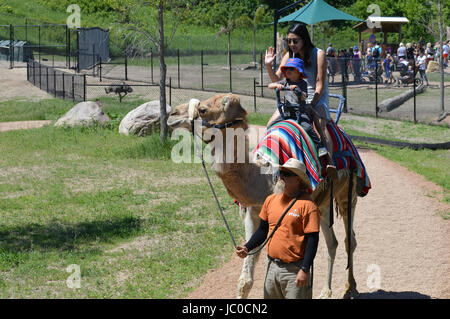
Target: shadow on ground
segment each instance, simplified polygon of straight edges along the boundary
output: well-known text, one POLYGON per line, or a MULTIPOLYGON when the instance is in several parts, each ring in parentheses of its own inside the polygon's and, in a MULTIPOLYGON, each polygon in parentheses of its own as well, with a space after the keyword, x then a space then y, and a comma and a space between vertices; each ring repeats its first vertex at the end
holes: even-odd
POLYGON ((364 293, 360 293, 359 295, 359 299, 431 299, 430 295, 425 295, 417 292, 411 291, 394 292, 390 291, 380 290, 378 290, 374 292, 364 293))
POLYGON ((71 250, 82 244, 96 241, 105 242, 110 242, 112 238, 120 237, 125 238, 135 235, 142 227, 142 221, 138 218, 129 216, 108 220, 99 220, 89 221, 72 224, 65 224, 58 222, 53 222, 45 225, 37 224, 28 224, 12 227, 0 226, 0 250, 15 252, 49 250, 53 249, 64 250, 71 250))

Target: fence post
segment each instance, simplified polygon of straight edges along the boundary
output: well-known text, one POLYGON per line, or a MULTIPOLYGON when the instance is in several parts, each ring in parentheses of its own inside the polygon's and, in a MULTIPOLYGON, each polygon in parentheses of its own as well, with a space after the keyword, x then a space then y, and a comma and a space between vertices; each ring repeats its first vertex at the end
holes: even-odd
MULTIPOLYGON (((342 81, 342 94, 345 100, 344 101, 343 113, 347 113, 347 86, 346 82, 347 76, 347 68, 348 66, 346 57, 341 57, 341 59, 344 59, 344 67, 342 71, 341 69, 342 81)), ((343 63, 339 64, 342 65, 342 64, 343 63)))
POLYGON ((39 63, 41 63, 41 27, 39 24, 38 29, 38 51, 39 63))
POLYGON ((65 74, 63 71, 62 76, 62 94, 64 100, 65 98, 65 76, 64 78, 65 74))
POLYGON ((65 27, 66 35, 66 68, 70 68, 70 60, 68 52, 69 52, 68 37, 68 27, 66 23, 65 27))
POLYGON ((253 94, 254 100, 253 98, 254 102, 253 100, 254 104, 254 110, 255 114, 257 112, 256 107, 256 78, 253 78, 253 94))
POLYGON ((75 100, 75 79, 73 74, 72 76, 72 98, 74 102, 75 100))
POLYGON ((376 109, 375 107, 376 114, 376 118, 378 118, 378 61, 375 61, 375 95, 376 95, 375 99, 376 109))
POLYGON ((86 74, 84 74, 83 77, 83 88, 84 86, 83 95, 83 101, 86 101, 86 74))
POLYGON ((125 79, 127 82, 128 78, 128 63, 127 54, 128 50, 126 48, 125 53, 125 79))
POLYGON ((32 63, 33 67, 32 66, 33 74, 33 85, 36 85, 35 80, 36 82, 35 67, 35 62, 33 59, 32 63))
POLYGON ((204 77, 203 66, 204 62, 203 55, 203 50, 201 50, 201 90, 204 91, 204 77))
POLYGON ((150 60, 151 64, 151 81, 152 85, 154 83, 153 72, 153 51, 151 47, 151 62, 150 60))
POLYGON ((10 64, 10 69, 13 69, 14 67, 14 44, 13 46, 14 38, 14 30, 12 24, 10 24, 10 41, 9 46, 10 64))
POLYGON ((414 119, 414 123, 417 123, 416 114, 416 80, 416 75, 417 73, 416 66, 414 66, 414 77, 413 84, 414 100, 413 107, 414 119))
POLYGON ((177 60, 178 76, 178 88, 181 88, 180 83, 180 52, 178 48, 177 53, 177 60))
POLYGON ((261 51, 260 56, 260 62, 261 70, 260 79, 261 93, 261 97, 264 97, 263 78, 263 54, 261 51))
POLYGON ((49 92, 49 73, 48 69, 50 68, 46 67, 46 90, 48 94, 49 92))
POLYGON ((56 84, 56 71, 57 70, 53 69, 54 83, 54 96, 57 97, 56 84))
POLYGON ((169 77, 169 105, 172 106, 172 81, 171 77, 169 77))
POLYGON ((102 81, 102 60, 100 57, 99 66, 99 79, 101 83, 102 81))
POLYGON ((39 88, 42 89, 42 67, 40 63, 39 64, 39 88))

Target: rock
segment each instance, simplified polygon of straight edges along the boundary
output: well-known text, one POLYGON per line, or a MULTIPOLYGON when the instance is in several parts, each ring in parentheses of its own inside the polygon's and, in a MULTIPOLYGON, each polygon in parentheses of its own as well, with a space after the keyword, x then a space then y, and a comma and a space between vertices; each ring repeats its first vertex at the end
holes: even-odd
MULTIPOLYGON (((122 120, 119 126, 119 133, 126 134, 124 135, 134 134, 138 136, 145 136, 151 134, 155 129, 159 128, 160 118, 160 102, 157 100, 151 101, 141 105, 135 109, 129 112, 122 120)), ((168 105, 166 105, 167 114, 170 114, 172 108, 168 105)))
POLYGON ((110 119, 107 114, 106 115, 96 102, 88 101, 86 102, 82 102, 77 104, 55 123, 55 126, 67 126, 71 127, 76 126, 89 126, 93 125, 97 123, 103 125, 107 123, 110 119))

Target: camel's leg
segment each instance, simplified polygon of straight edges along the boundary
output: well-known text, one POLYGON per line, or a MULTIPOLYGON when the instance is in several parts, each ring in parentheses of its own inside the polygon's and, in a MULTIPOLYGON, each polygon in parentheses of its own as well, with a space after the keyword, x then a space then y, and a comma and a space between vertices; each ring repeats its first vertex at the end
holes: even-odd
MULTIPOLYGON (((244 261, 241 274, 238 283, 238 294, 237 298, 247 298, 252 287, 253 283, 254 269, 257 261, 261 253, 256 254, 247 256, 244 261)), ((240 208, 242 217, 242 209, 246 210, 244 220, 245 223, 246 241, 248 241, 259 226, 259 217, 260 207, 249 207, 248 209, 240 208)))
POLYGON ((332 283, 332 275, 334 262, 338 245, 338 241, 337 240, 334 232, 333 227, 330 227, 330 215, 334 212, 330 212, 329 205, 325 208, 321 209, 322 216, 321 217, 321 228, 327 247, 327 282, 325 288, 324 286, 319 297, 320 299, 330 298, 332 294, 331 281, 332 283))
MULTIPOLYGON (((351 223, 350 227, 351 233, 349 234, 348 202, 348 194, 341 193, 342 195, 338 200, 339 211, 340 211, 343 217, 345 229, 346 237, 345 242, 345 246, 348 257, 348 279, 346 284, 346 288, 344 293, 343 298, 346 299, 354 298, 358 296, 358 292, 356 286, 356 282, 354 277, 353 268, 353 254, 357 246, 357 243, 353 229, 355 210, 357 200, 356 191, 355 193, 356 179, 353 183, 353 188, 351 204, 351 223), (351 235, 351 248, 349 252, 348 245, 348 239, 351 235)), ((346 191, 348 192, 348 186, 346 191)))

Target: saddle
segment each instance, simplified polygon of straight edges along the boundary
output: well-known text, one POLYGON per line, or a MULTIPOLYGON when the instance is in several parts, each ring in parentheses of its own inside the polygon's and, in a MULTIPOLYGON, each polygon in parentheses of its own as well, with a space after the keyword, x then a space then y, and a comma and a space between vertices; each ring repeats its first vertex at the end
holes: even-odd
MULTIPOLYGON (((324 170, 326 165, 320 161, 314 144, 309 136, 295 120, 287 119, 275 123, 268 128, 265 134, 253 151, 252 155, 254 162, 261 162, 278 165, 282 165, 290 158, 295 158, 301 161, 305 164, 307 174, 311 184, 310 192, 314 191, 317 185, 323 180, 324 170)), ((361 197, 366 196, 371 187, 371 183, 364 165, 360 157, 356 148, 346 133, 336 125, 333 121, 329 121, 327 128, 333 142, 333 162, 337 169, 350 169, 354 171, 357 177, 357 194, 361 197)))

